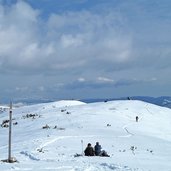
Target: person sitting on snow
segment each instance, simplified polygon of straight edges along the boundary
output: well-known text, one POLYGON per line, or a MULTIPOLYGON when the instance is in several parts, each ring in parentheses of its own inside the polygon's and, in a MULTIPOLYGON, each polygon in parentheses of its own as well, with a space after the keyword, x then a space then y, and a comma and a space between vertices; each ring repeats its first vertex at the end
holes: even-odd
POLYGON ((88 144, 85 150, 84 149, 85 156, 94 156, 94 150, 90 143, 88 143, 88 144))
POLYGON ((94 148, 95 150, 95 154, 96 156, 100 156, 102 147, 101 146, 98 141, 97 143, 96 141, 96 144, 94 148))
POLYGON ((110 157, 107 153, 106 151, 102 150, 102 148, 100 144, 98 143, 100 142, 96 142, 96 144, 94 148, 95 150, 95 155, 98 156, 103 156, 110 157))

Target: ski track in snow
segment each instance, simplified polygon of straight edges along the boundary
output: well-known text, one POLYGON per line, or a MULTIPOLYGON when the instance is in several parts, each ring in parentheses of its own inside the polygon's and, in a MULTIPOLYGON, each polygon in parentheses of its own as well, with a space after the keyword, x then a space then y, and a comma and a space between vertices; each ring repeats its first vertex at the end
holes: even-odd
MULTIPOLYGON (((62 136, 58 137, 46 142, 46 143, 41 144, 38 148, 43 148, 49 145, 54 143, 59 140, 71 138, 85 138, 100 137, 104 137, 106 136, 92 135, 87 135, 85 136, 62 136)), ((128 125, 124 125, 126 126, 123 126, 123 128, 126 132, 128 135, 122 136, 116 136, 114 137, 118 137, 125 138, 130 137, 134 135, 133 133, 129 132, 127 126, 128 128, 128 125)))
POLYGON ((43 143, 43 144, 39 146, 39 148, 43 148, 59 140, 70 138, 89 138, 97 136, 95 135, 88 135, 86 136, 62 136, 58 137, 46 142, 47 143, 43 143))
POLYGON ((33 167, 27 168, 11 167, 11 170, 22 170, 20 171, 29 170, 33 170, 33 169, 41 171, 47 170, 52 171, 107 171, 111 170, 118 171, 141 171, 138 169, 133 169, 133 170, 129 168, 126 166, 123 167, 112 164, 102 163, 99 166, 95 165, 97 166, 82 165, 81 167, 79 166, 57 166, 46 167, 40 168, 42 167, 36 168, 33 167))
MULTIPOLYGON (((130 137, 133 136, 135 134, 132 133, 128 130, 127 125, 122 128, 126 131, 126 133, 129 135, 125 136, 124 137, 130 137)), ((123 137, 123 136, 122 137, 123 137)))
POLYGON ((146 104, 146 107, 145 107, 149 114, 153 115, 153 114, 148 108, 148 104, 146 104))
MULTIPOLYGON (((58 137, 46 142, 46 143, 41 144, 39 147, 38 146, 34 152, 37 152, 37 149, 41 149, 46 147, 54 143, 59 140, 70 138, 89 138, 96 137, 100 137, 102 136, 92 135, 89 135, 85 136, 62 136, 58 137)), ((42 159, 37 158, 32 154, 27 151, 23 151, 19 153, 22 154, 29 158, 29 159, 37 161, 38 161, 42 159)), ((127 132, 128 135, 122 136, 116 136, 119 137, 124 138, 128 138, 134 135, 135 134, 130 133, 127 128, 128 125, 126 125, 122 128, 127 132)))
MULTIPOLYGON (((96 137, 100 137, 96 135, 87 135, 85 136, 62 136, 55 138, 50 141, 46 141, 48 142, 42 144, 42 145, 39 146, 39 148, 43 148, 59 140, 70 138, 87 138, 96 137)), ((129 131, 127 127, 130 125, 134 125, 132 124, 129 124, 125 125, 121 128, 125 130, 128 135, 122 136, 116 136, 118 137, 125 138, 133 136, 134 134, 129 131)), ((143 117, 139 118, 142 119, 142 118, 143 117)))
POLYGON ((39 161, 41 159, 39 159, 35 157, 33 157, 35 156, 31 154, 26 151, 23 151, 19 153, 22 154, 26 156, 32 160, 39 161))
POLYGON ((0 150, 8 147, 7 145, 3 145, 5 146, 1 146, 0 149, 0 150))
MULTIPOLYGON (((75 138, 85 138, 100 137, 104 137, 106 136, 92 135, 87 135, 85 136, 61 136, 53 139, 44 143, 42 143, 39 147, 38 146, 34 152, 37 152, 37 149, 41 149, 46 147, 56 142, 57 141, 64 139, 75 138)), ((35 156, 27 151, 21 151, 20 154, 22 154, 26 156, 27 157, 32 160, 39 161, 40 159, 35 157, 35 156)), ((127 128, 128 125, 125 125, 123 128, 126 132, 128 135, 122 136, 117 136, 115 137, 128 138, 130 137, 135 134, 130 133, 127 128)), ((6 147, 8 146, 4 146, 4 148, 6 147)))
POLYGON ((126 133, 129 135, 123 136, 121 137, 130 137, 134 135, 134 134, 129 131, 128 128, 130 125, 133 125, 133 123, 129 124, 127 124, 122 127, 123 130, 127 132, 126 133))

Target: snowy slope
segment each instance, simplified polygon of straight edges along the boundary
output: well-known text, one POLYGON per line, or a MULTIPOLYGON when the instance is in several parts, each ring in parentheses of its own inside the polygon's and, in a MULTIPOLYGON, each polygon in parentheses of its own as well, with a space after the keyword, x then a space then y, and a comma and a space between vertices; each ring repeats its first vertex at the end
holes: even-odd
MULTIPOLYGON (((166 108, 139 101, 113 101, 105 103, 103 102, 87 104, 77 101, 58 101, 60 102, 47 103, 17 108, 13 112, 13 124, 12 150, 12 154, 20 162, 14 164, 0 163, 0 170, 20 170, 22 171, 27 170, 46 171, 44 170, 59 171, 109 171, 113 170, 118 171, 171 171, 171 128, 171 109, 166 108), (108 158, 100 157, 74 157, 75 154, 81 154, 89 141, 93 146, 98 140, 103 148, 112 156, 108 158), (138 114, 139 118, 139 122, 135 122, 135 118, 138 114), (47 130, 42 128, 46 126, 50 126, 47 130)), ((8 154, 8 149, 7 145, 8 139, 8 128, 4 128, 0 127, 0 159, 6 159, 8 154)), ((8 113, 6 112, 0 114, 0 123, 4 120, 8 119, 8 113)))
POLYGON ((10 107, 4 106, 0 106, 0 114, 8 110, 9 108, 10 107))

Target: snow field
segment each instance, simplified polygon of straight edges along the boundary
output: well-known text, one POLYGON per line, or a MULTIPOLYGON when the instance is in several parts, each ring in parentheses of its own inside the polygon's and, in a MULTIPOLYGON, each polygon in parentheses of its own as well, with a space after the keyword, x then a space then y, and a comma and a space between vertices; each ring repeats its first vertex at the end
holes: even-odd
MULTIPOLYGON (((171 151, 171 132, 170 128, 171 122, 171 110, 166 108, 139 101, 113 101, 105 103, 102 102, 98 103, 87 104, 77 101, 61 101, 35 105, 17 108, 13 111, 13 123, 17 121, 18 125, 13 125, 12 148, 12 152, 19 162, 14 164, 0 163, 0 170, 34 170, 41 171, 46 170, 75 171, 108 171, 112 170, 117 171, 171 171, 170 157, 171 151), (75 154, 81 154, 89 142, 94 146, 97 141, 99 141, 103 148, 105 150, 109 153, 111 157, 88 157, 84 156, 78 157, 74 157, 75 154), (139 122, 135 122, 135 116, 139 116, 139 122), (46 129, 43 129, 46 125, 50 126, 46 129), (34 114, 33 117, 29 115, 26 114, 34 114)), ((0 159, 7 159, 8 150, 8 128, 4 128, 0 127, 0 159)), ((0 114, 0 122, 8 118, 8 112, 4 112, 0 114)))

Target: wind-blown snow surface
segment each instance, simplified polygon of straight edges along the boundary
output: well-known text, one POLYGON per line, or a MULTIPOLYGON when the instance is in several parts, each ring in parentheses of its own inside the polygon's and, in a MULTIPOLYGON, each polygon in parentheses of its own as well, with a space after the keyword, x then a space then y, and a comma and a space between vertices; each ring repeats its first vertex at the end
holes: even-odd
MULTIPOLYGON (((171 109, 166 108, 139 101, 116 101, 87 104, 76 101, 61 101, 17 108, 13 112, 13 124, 12 137, 12 156, 17 157, 18 163, 11 164, 0 162, 0 171, 10 170, 14 170, 57 171, 144 171, 171 171, 171 109), (81 154, 83 150, 89 142, 94 145, 96 141, 99 141, 103 148, 109 153, 111 157, 88 157, 84 156, 78 157, 74 157, 75 154, 81 154), (135 118, 138 114, 139 118, 139 122, 135 122, 135 118), (50 128, 46 129, 42 128, 47 124, 50 128), (26 114, 32 114, 33 116, 26 114)), ((0 159, 6 159, 8 155, 8 128, 4 128, 0 127, 0 159)), ((0 114, 0 122, 8 118, 8 112, 4 112, 0 114)))

